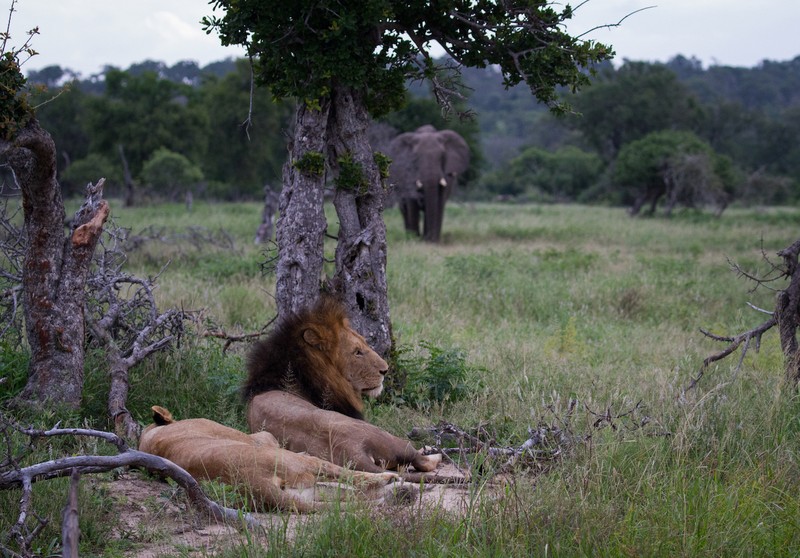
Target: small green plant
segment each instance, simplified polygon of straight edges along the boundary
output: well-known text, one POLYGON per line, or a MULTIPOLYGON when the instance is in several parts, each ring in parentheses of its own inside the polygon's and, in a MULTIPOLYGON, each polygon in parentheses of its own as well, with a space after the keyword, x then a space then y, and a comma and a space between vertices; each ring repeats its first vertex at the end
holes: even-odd
POLYGON ((419 344, 419 350, 410 355, 411 349, 401 348, 396 355, 396 369, 392 383, 388 387, 387 392, 393 403, 406 404, 419 409, 428 409, 433 405, 462 400, 481 386, 476 379, 481 370, 468 364, 466 360, 466 353, 459 349, 445 349, 424 341, 419 344))
MULTIPOLYGON (((8 32, 0 33, 1 46, 0 51, 0 138, 9 140, 25 127, 34 115, 34 111, 29 102, 29 93, 26 87, 26 79, 21 71, 21 67, 27 59, 37 54, 31 46, 31 40, 38 32, 38 27, 28 31, 28 38, 22 46, 17 48, 11 47, 8 43, 10 36, 8 32)), ((8 26, 10 27, 11 22, 9 17, 8 26)))
POLYGON ((313 176, 320 176, 324 173, 325 161, 324 155, 320 152, 312 151, 308 151, 300 158, 293 163, 293 166, 301 172, 301 173, 313 176))
POLYGON ((335 184, 338 189, 355 192, 358 196, 366 193, 369 187, 369 184, 361 164, 354 160, 351 153, 348 153, 338 159, 339 173, 335 180, 335 184))
POLYGON ((377 151, 373 153, 373 159, 376 164, 378 168, 381 179, 383 180, 389 177, 389 170, 392 160, 392 159, 382 152, 377 151))

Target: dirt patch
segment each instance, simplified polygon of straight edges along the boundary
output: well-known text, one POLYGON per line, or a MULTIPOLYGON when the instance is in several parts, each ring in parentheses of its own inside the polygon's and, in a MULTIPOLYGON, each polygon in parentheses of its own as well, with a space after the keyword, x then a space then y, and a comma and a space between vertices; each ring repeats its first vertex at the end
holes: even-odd
MULTIPOLYGON (((181 489, 136 471, 127 471, 112 480, 86 477, 88 488, 111 500, 111 506, 117 522, 111 536, 124 550, 124 556, 140 558, 153 558, 167 554, 172 555, 178 553, 190 556, 214 555, 221 549, 245 543, 244 534, 234 526, 218 523, 197 513, 189 507, 181 489)), ((469 488, 463 484, 431 484, 421 487, 410 482, 389 486, 380 497, 369 502, 370 506, 382 507, 411 506, 428 506, 456 513, 464 512, 469 501, 469 488)), ((267 528, 263 532, 249 535, 262 538, 271 530, 279 529, 283 538, 291 540, 301 522, 309 520, 309 516, 281 513, 258 513, 252 515, 267 528)), ((461 473, 452 465, 444 464, 436 471, 439 475, 457 478, 461 473)), ((265 537, 264 545, 270 543, 265 537)))

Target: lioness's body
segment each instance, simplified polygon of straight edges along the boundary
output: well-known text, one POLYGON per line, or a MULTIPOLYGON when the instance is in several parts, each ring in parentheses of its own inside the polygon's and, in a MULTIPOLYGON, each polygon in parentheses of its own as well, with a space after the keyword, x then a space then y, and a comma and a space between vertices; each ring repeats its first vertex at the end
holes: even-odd
POLYGON ((266 430, 274 434, 282 445, 295 451, 303 451, 338 464, 364 471, 375 472, 411 464, 419 471, 433 471, 442 456, 423 456, 407 442, 363 421, 363 396, 377 397, 382 391, 384 377, 388 369, 387 363, 369 347, 364 338, 352 329, 343 306, 332 298, 323 296, 314 306, 281 321, 268 338, 255 344, 248 358, 248 377, 243 387, 243 394, 248 406, 248 426, 252 432, 266 430))
POLYGON ((170 412, 160 407, 153 407, 155 423, 145 428, 140 438, 139 450, 163 457, 177 464, 198 479, 218 480, 236 487, 255 504, 261 507, 307 512, 319 509, 320 503, 314 500, 313 488, 318 480, 330 481, 349 480, 358 485, 375 487, 385 485, 398 477, 391 473, 378 474, 352 471, 313 456, 294 453, 281 447, 273 435, 267 432, 247 434, 203 418, 173 421, 170 412))

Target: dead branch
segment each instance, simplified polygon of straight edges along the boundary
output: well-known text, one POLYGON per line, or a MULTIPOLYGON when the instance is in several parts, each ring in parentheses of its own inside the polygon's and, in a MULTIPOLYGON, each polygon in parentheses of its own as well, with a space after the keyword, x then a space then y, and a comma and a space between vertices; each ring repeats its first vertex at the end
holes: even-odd
MULTIPOLYGON (((440 453, 456 465, 453 459, 457 457, 468 462, 471 458, 485 472, 487 463, 491 463, 491 471, 501 473, 509 472, 519 469, 540 472, 571 452, 582 443, 591 439, 593 431, 608 427, 615 431, 633 432, 658 424, 649 416, 644 414, 641 401, 624 411, 616 411, 609 405, 601 412, 593 411, 586 403, 582 404, 586 413, 594 418, 588 432, 576 433, 572 421, 579 402, 573 398, 561 414, 552 405, 546 408, 553 416, 553 421, 542 420, 534 427, 528 427, 528 437, 519 445, 499 445, 486 426, 480 423, 472 432, 442 420, 434 426, 425 428, 415 427, 408 435, 409 439, 429 442, 431 453, 440 453)), ((650 427, 645 435, 665 436, 670 434, 664 430, 654 431, 650 427)))
POLYGON ((78 469, 73 469, 71 476, 70 486, 67 503, 64 510, 62 518, 62 558, 78 558, 79 554, 79 537, 80 533, 79 526, 78 491, 80 476, 78 469))
POLYGON ((182 310, 174 309, 158 312, 154 292, 158 276, 143 279, 123 272, 122 267, 127 260, 123 248, 126 232, 110 226, 107 238, 95 258, 95 269, 86 283, 90 294, 85 314, 87 327, 94 337, 94 342, 103 348, 111 381, 108 405, 109 415, 114 422, 116 431, 119 435, 132 440, 138 439, 140 427, 126 408, 129 384, 128 378, 130 369, 151 355, 166 348, 180 337, 183 331, 183 323, 187 316, 182 310))
POLYGON ((784 354, 786 379, 796 384, 800 381, 800 362, 798 362, 798 344, 796 336, 797 330, 800 325, 800 267, 797 262, 800 251, 800 239, 788 247, 776 253, 782 260, 782 265, 771 262, 762 248, 762 254, 770 268, 766 275, 760 277, 744 270, 737 264, 730 262, 732 269, 740 276, 756 283, 752 291, 761 286, 768 288, 766 284, 783 279, 789 279, 789 285, 784 289, 770 289, 777 291, 775 312, 770 312, 748 303, 750 307, 757 311, 769 314, 769 318, 761 324, 749 330, 734 336, 717 335, 701 328, 701 333, 713 340, 728 343, 724 349, 705 358, 698 371, 687 387, 682 390, 680 397, 697 385, 710 365, 727 357, 741 347, 742 351, 736 370, 740 369, 753 340, 756 352, 758 352, 763 334, 778 325, 781 345, 784 354))
MULTIPOLYGON (((7 441, 7 449, 10 449, 9 431, 13 430, 32 439, 59 436, 86 436, 98 438, 114 446, 118 453, 110 456, 82 455, 63 457, 25 466, 19 465, 19 458, 8 455, 0 472, 0 490, 21 489, 20 510, 17 521, 11 531, 11 535, 18 546, 22 556, 31 556, 31 543, 48 522, 34 515, 37 524, 32 528, 28 527, 33 486, 36 482, 68 476, 105 472, 122 467, 138 467, 156 475, 172 479, 186 492, 190 505, 216 520, 252 528, 259 525, 252 515, 221 506, 207 497, 198 483, 188 472, 166 459, 129 448, 125 440, 111 432, 89 429, 55 427, 49 430, 23 428, 7 417, 0 414, 0 426, 7 441)), ((77 504, 73 505, 71 497, 65 515, 72 520, 73 508, 77 514, 77 504)), ((65 525, 63 529, 66 550, 67 529, 74 534, 73 527, 65 525)), ((0 546, 2 550, 12 552, 7 548, 0 546)))

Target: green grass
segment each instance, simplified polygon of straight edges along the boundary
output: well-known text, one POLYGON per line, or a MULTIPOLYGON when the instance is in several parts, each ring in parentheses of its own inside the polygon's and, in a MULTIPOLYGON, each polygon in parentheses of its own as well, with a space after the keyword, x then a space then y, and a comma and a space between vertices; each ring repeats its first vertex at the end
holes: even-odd
MULTIPOLYGON (((399 345, 410 350, 427 344, 446 355, 463 355, 470 395, 438 402, 429 397, 421 408, 374 403, 367 410, 372 421, 397 434, 444 419, 468 429, 480 424, 496 435, 497 444, 520 444, 530 427, 564 420, 569 399, 579 400, 568 427, 583 438, 556 465, 540 475, 521 470, 489 498, 477 499, 466 515, 404 507, 374 510, 355 506, 304 521, 292 538, 277 528, 228 550, 231 556, 791 556, 800 554, 800 418, 800 401, 782 385, 783 365, 776 331, 765 335, 760 352, 751 351, 737 371, 738 354, 710 368, 696 389, 680 397, 705 356, 722 348, 699 333, 700 326, 721 334, 743 332, 765 319, 745 306, 773 307, 775 293, 753 287, 729 270, 728 258, 753 272, 767 271, 761 248, 770 256, 796 239, 800 211, 793 209, 728 209, 720 219, 690 210, 665 218, 629 218, 621 208, 450 203, 440 245, 428 245, 406 235, 397 209, 387 210, 388 276, 394 334, 399 345), (636 413, 602 428, 592 428, 600 413, 622 414, 638 405, 636 413), (632 421, 646 417, 650 423, 637 429, 632 421)), ((260 214, 259 204, 196 205, 190 214, 181 205, 126 209, 112 203, 116 223, 136 231, 153 224, 179 233, 196 224, 235 238, 235 249, 148 243, 130 255, 131 272, 155 274, 171 259, 159 282, 159 303, 203 311, 207 320, 232 332, 257 330, 274 315, 273 276, 262 274, 263 248, 251 244, 260 214)), ((167 406, 180 418, 203 416, 242 428, 242 408, 235 391, 242 376, 243 346, 222 352, 219 342, 187 335, 178 348, 137 368, 132 375, 129 409, 145 423, 152 403, 167 406)), ((80 419, 104 426, 103 394, 107 387, 100 362, 94 360, 80 419)), ((4 353, 4 364, 18 371, 25 361, 4 353)), ((103 535, 86 544, 90 552, 103 553, 103 535)), ((97 513, 110 521, 114 514, 100 506, 97 513)), ((0 532, 12 517, 0 513, 0 532)))

